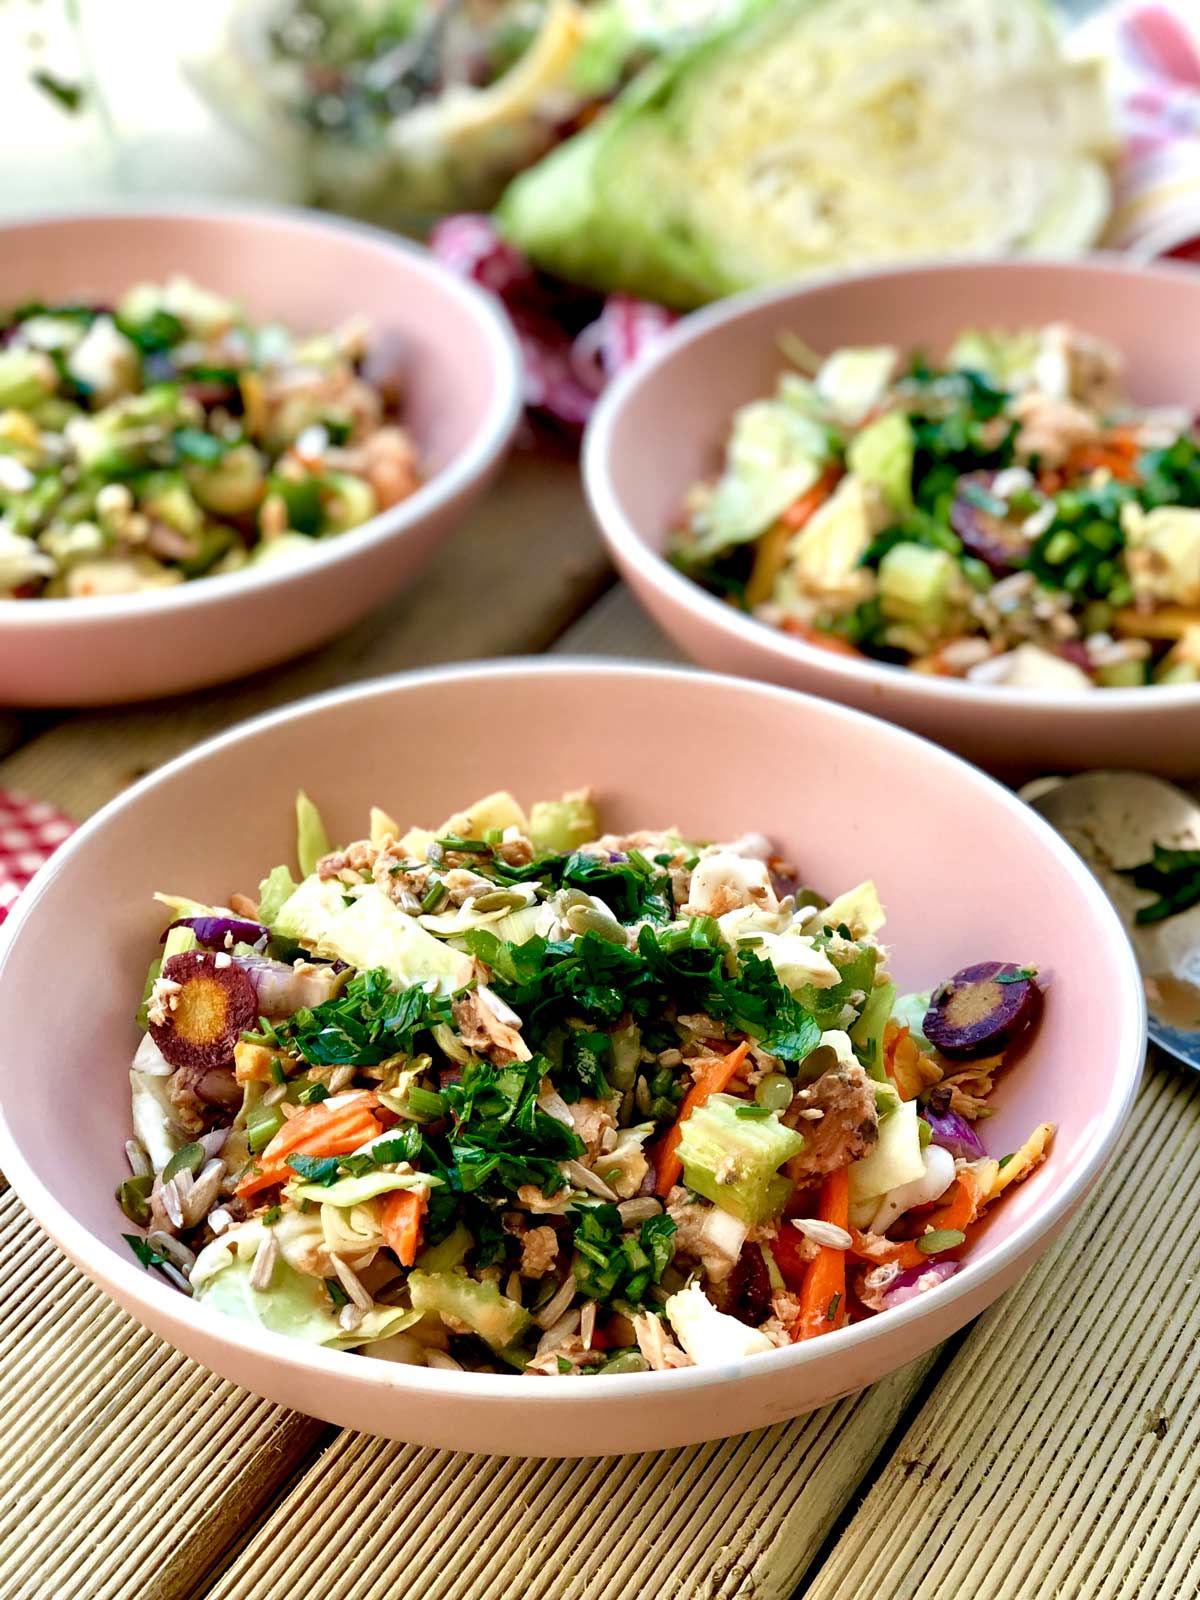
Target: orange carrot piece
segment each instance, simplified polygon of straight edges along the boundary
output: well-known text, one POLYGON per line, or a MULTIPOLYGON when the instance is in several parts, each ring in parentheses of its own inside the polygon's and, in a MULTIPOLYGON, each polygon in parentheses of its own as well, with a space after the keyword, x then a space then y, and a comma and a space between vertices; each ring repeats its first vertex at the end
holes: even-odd
MULTIPOLYGON (((801 1287, 799 1316, 792 1333, 793 1343, 822 1334, 842 1325, 846 1314, 846 1251, 830 1246, 821 1246, 815 1258, 808 1264, 801 1287)), ((849 1197, 848 1170, 844 1168, 827 1175, 823 1183, 818 1211, 819 1218, 843 1229, 848 1227, 849 1197)))
POLYGON ((788 618, 781 625, 782 630, 816 647, 827 650, 832 653, 861 660, 864 654, 847 641, 836 635, 815 628, 795 618, 788 618))
POLYGON ((749 1052, 750 1042, 746 1040, 725 1055, 716 1057, 685 1097, 676 1120, 663 1139, 657 1154, 655 1192, 664 1200, 682 1175, 682 1163, 676 1153, 682 1134, 682 1126, 696 1109, 705 1103, 711 1096, 724 1090, 740 1070, 749 1052))
POLYGON ((331 1110, 322 1102, 302 1110, 289 1119, 260 1154, 256 1162, 237 1184, 236 1193, 244 1199, 285 1180, 290 1174, 286 1158, 293 1154, 326 1157, 351 1153, 380 1132, 380 1124, 373 1112, 381 1103, 372 1091, 362 1091, 331 1110))
POLYGON ((805 526, 815 512, 831 495, 841 476, 840 470, 834 466, 826 469, 818 480, 805 493, 801 495, 784 511, 780 520, 792 530, 797 531, 805 526))
POLYGON ((385 1196, 381 1210, 380 1223, 386 1245, 393 1250, 402 1266, 411 1267, 415 1260, 421 1236, 423 1218, 427 1203, 427 1189, 422 1188, 413 1190, 396 1190, 385 1196))

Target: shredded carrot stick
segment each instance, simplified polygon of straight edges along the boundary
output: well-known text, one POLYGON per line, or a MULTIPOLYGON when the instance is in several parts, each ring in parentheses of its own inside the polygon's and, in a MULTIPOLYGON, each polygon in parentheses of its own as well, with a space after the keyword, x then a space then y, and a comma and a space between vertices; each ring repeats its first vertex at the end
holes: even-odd
POLYGON ((384 1199, 380 1215, 380 1224, 386 1245, 393 1250, 402 1266, 410 1267, 414 1263, 420 1242, 423 1218, 427 1203, 427 1190, 423 1187, 418 1189, 392 1191, 384 1199))
POLYGON ((810 625, 795 618, 787 618, 781 625, 782 630, 799 638, 805 642, 833 653, 861 660, 863 653, 847 641, 836 635, 816 629, 810 625))
POLYGON ((777 580, 786 563, 789 546, 798 532, 829 497, 841 473, 832 467, 807 491, 796 500, 756 542, 754 564, 746 586, 744 599, 747 606, 753 608, 770 599, 777 580))
POLYGON ((749 1052, 750 1042, 746 1040, 725 1055, 716 1057, 686 1095, 676 1120, 663 1139, 657 1154, 655 1192, 664 1200, 682 1175, 682 1164, 676 1153, 682 1134, 682 1126, 696 1109, 705 1103, 711 1096, 724 1090, 740 1070, 749 1052))
MULTIPOLYGON (((817 1336, 842 1325, 846 1314, 846 1251, 832 1246, 820 1246, 818 1253, 806 1268, 800 1294, 800 1312, 792 1334, 793 1342, 817 1336)), ((843 1229, 848 1228, 849 1194, 848 1168, 827 1174, 822 1186, 818 1215, 820 1219, 843 1229)))
POLYGON ((374 1092, 362 1091, 331 1110, 322 1102, 297 1112, 275 1135, 237 1186, 236 1193, 244 1199, 285 1180, 290 1174, 286 1159, 293 1154, 326 1157, 351 1153, 379 1133, 380 1123, 372 1112, 381 1104, 374 1092))
POLYGON ((783 513, 781 519, 791 530, 796 531, 804 527, 816 511, 831 495, 841 476, 840 468, 830 467, 825 470, 820 478, 783 513))

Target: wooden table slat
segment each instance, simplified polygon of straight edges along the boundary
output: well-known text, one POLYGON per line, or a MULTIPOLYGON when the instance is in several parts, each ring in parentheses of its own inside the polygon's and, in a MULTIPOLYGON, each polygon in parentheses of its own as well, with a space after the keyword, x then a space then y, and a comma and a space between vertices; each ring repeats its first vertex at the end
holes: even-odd
POLYGON ((344 1433, 305 1473, 263 1528, 205 1593, 205 1600, 269 1600, 285 1594, 320 1594, 323 1600, 358 1600, 365 1595, 403 1593, 408 1600, 627 1600, 786 1599, 874 1456, 888 1438, 936 1357, 931 1354, 865 1393, 790 1424, 723 1442, 656 1454, 574 1462, 515 1461, 433 1451, 344 1433), (337 1521, 322 1520, 333 1501, 338 1505, 337 1521), (320 1523, 320 1541, 307 1536, 320 1523))

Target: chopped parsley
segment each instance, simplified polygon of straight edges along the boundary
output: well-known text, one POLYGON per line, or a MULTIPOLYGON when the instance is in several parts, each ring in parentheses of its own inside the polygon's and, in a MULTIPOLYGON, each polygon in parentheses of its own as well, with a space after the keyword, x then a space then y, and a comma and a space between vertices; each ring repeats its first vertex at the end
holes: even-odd
POLYGON ((155 1250, 143 1237, 122 1233, 122 1237, 142 1266, 147 1269, 170 1264, 168 1257, 155 1250))
POLYGON ((379 968, 355 975, 339 995, 310 1010, 302 1010, 282 1022, 261 1025, 274 1044, 316 1065, 374 1066, 394 1056, 410 1053, 416 1033, 452 1019, 449 999, 427 993, 420 984, 397 992, 386 969, 379 968))
POLYGON ((623 1232, 620 1214, 614 1205, 600 1204, 588 1207, 573 1234, 575 1253, 573 1269, 579 1291, 587 1298, 602 1301, 618 1298, 634 1306, 641 1305, 650 1287, 659 1282, 674 1253, 675 1222, 665 1213, 645 1220, 637 1232, 623 1232))
POLYGON ((1121 875, 1129 878, 1134 886, 1156 896, 1153 900, 1136 911, 1135 920, 1138 925, 1154 924, 1181 913, 1200 903, 1200 849, 1183 849, 1167 847, 1157 842, 1152 846, 1152 858, 1131 868, 1121 870, 1121 875))
POLYGON ((294 1153, 286 1158, 286 1163, 305 1183, 328 1186, 338 1180, 341 1162, 339 1157, 314 1157, 298 1153, 294 1153))

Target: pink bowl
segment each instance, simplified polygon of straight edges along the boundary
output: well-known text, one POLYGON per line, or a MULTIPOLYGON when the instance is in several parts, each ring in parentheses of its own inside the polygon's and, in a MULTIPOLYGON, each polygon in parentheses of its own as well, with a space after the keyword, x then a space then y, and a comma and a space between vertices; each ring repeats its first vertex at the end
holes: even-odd
POLYGON ((687 489, 717 467, 732 414, 739 406, 770 391, 783 365, 776 339, 789 329, 823 353, 845 345, 885 343, 937 352, 967 327, 1028 327, 1062 319, 1111 341, 1125 354, 1130 391, 1138 402, 1200 409, 1200 271, 1180 265, 1135 266, 1114 257, 1067 263, 1030 261, 929 265, 881 271, 739 297, 690 318, 604 395, 585 440, 584 476, 591 507, 618 567, 648 612, 685 651, 703 665, 825 695, 907 725, 997 770, 1122 766, 1189 775, 1200 774, 1200 686, 1108 690, 1071 696, 988 687, 834 655, 740 614, 673 569, 660 554, 687 489))
POLYGON ((317 332, 361 313, 380 349, 392 352, 407 395, 403 416, 420 449, 429 479, 415 495, 347 534, 320 543, 304 563, 189 582, 171 590, 125 597, 27 601, 0 599, 0 703, 30 706, 106 704, 185 691, 258 670, 309 649, 345 629, 410 581, 495 473, 510 443, 522 407, 519 357, 510 330, 485 296, 447 270, 421 248, 361 225, 298 211, 220 204, 182 209, 121 210, 7 222, 0 226, 0 306, 88 295, 112 301, 134 284, 180 274, 237 300, 254 317, 317 332))
POLYGON ((926 742, 832 704, 741 681, 653 667, 529 661, 408 675, 325 696, 247 724, 153 774, 85 824, 31 884, 8 921, 0 951, 0 1165, 33 1213, 72 1259, 136 1318, 215 1371, 274 1401, 370 1432, 442 1447, 509 1454, 571 1456, 655 1449, 756 1429, 849 1394, 929 1349, 987 1306, 1044 1250, 1091 1186, 1115 1142, 1140 1074, 1145 1040, 1142 988, 1115 912, 1081 861, 1037 815, 986 777, 926 742), (127 1067, 138 1036, 131 1015, 161 921, 149 897, 156 888, 221 899, 293 853, 292 794, 302 783, 322 806, 334 837, 360 834, 371 802, 428 823, 502 784, 528 801, 591 782, 611 827, 675 824, 701 838, 762 829, 796 859, 808 881, 837 890, 874 874, 889 911, 894 973, 901 987, 927 986, 972 960, 1005 957, 1034 963, 1052 979, 1044 1021, 1028 1054, 1002 1080, 985 1137, 995 1153, 1015 1148, 1041 1119, 1060 1126, 1050 1159, 1001 1205, 957 1277, 881 1318, 728 1366, 565 1382, 409 1368, 247 1332, 245 1325, 194 1305, 136 1265, 119 1239, 124 1221, 113 1199, 130 1125, 127 1067))

